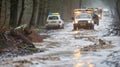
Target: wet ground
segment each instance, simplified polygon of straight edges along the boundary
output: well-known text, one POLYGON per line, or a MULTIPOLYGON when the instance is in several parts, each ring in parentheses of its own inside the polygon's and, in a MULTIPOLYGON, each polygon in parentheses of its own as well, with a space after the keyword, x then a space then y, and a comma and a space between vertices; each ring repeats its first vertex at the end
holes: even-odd
POLYGON ((120 37, 116 36, 104 36, 108 34, 109 25, 111 25, 112 19, 110 18, 104 18, 104 19, 100 21, 100 25, 99 26, 95 26, 95 30, 91 30, 81 29, 76 31, 72 31, 73 27, 71 22, 66 23, 64 29, 48 30, 48 31, 44 33, 40 33, 41 35, 45 35, 49 36, 48 38, 44 39, 45 40, 41 43, 35 43, 36 47, 42 50, 44 50, 44 52, 38 53, 36 53, 32 55, 25 56, 21 56, 13 58, 6 58, 0 59, 0 67, 115 67, 115 66, 117 67, 116 64, 119 66, 119 61, 116 63, 109 60, 108 62, 108 59, 114 60, 111 58, 109 58, 114 56, 113 53, 117 53, 117 60, 120 55, 118 54, 119 52, 119 47, 117 47, 120 43, 119 41, 120 37), (116 51, 118 52, 115 52, 116 51))

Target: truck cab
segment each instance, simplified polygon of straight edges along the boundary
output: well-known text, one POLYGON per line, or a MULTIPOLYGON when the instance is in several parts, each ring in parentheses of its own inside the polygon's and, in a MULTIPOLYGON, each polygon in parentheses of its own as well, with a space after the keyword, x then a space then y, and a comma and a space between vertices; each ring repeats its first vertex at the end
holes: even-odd
POLYGON ((93 14, 93 10, 88 9, 90 10, 86 9, 76 9, 72 12, 74 13, 73 25, 73 29, 76 30, 81 29, 79 28, 90 29, 94 29, 94 25, 93 14))

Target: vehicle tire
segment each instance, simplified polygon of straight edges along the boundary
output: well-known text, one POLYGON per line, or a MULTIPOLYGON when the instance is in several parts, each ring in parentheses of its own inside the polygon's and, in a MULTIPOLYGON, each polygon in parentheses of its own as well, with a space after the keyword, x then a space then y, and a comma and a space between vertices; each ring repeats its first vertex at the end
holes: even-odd
POLYGON ((64 29, 64 27, 63 25, 61 29, 64 29))
POLYGON ((94 29, 94 24, 92 24, 91 27, 91 29, 94 29))
POLYGON ((99 24, 100 23, 97 23, 97 27, 99 24))
POLYGON ((91 29, 91 26, 87 27, 87 25, 85 29, 91 29))
POLYGON ((96 20, 95 22, 94 20, 94 24, 97 24, 96 20))
POLYGON ((50 29, 47 25, 46 28, 46 30, 49 30, 50 29))
POLYGON ((97 25, 98 27, 99 24, 99 19, 97 25))
POLYGON ((77 26, 74 25, 73 29, 74 28, 73 30, 77 30, 77 26))
POLYGON ((81 29, 81 26, 78 26, 78 29, 81 29))
POLYGON ((61 29, 64 29, 64 23, 61 27, 61 29))
POLYGON ((58 24, 57 29, 61 29, 61 26, 59 25, 58 24))

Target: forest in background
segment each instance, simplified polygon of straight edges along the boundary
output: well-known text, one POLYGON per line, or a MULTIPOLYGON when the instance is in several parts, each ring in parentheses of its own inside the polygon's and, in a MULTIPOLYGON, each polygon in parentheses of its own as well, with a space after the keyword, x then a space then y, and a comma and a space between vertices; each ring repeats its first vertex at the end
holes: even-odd
MULTIPOLYGON (((3 27, 4 24, 10 27, 16 27, 21 25, 22 24, 27 24, 30 26, 28 27, 35 26, 44 25, 46 23, 46 19, 47 15, 51 12, 59 12, 65 21, 67 21, 71 19, 72 15, 72 13, 73 9, 83 7, 88 7, 94 4, 96 5, 97 1, 96 3, 95 0, 85 0, 87 1, 81 0, 54 0, 56 1, 52 0, 0 0, 0 25, 2 25, 3 27)), ((115 18, 118 18, 120 16, 119 13, 120 15, 120 8, 119 10, 120 1, 118 0, 99 0, 102 2, 108 7, 110 8, 113 13, 113 15, 118 16, 118 17, 115 18)))

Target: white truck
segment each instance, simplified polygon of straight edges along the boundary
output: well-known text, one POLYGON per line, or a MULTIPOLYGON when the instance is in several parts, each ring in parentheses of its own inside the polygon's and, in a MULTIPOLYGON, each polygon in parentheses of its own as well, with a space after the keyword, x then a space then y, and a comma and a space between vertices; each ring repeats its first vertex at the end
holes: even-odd
POLYGON ((81 28, 88 29, 94 29, 94 25, 93 14, 93 10, 91 9, 75 9, 73 12, 74 15, 73 20, 73 30, 77 30, 81 28))

